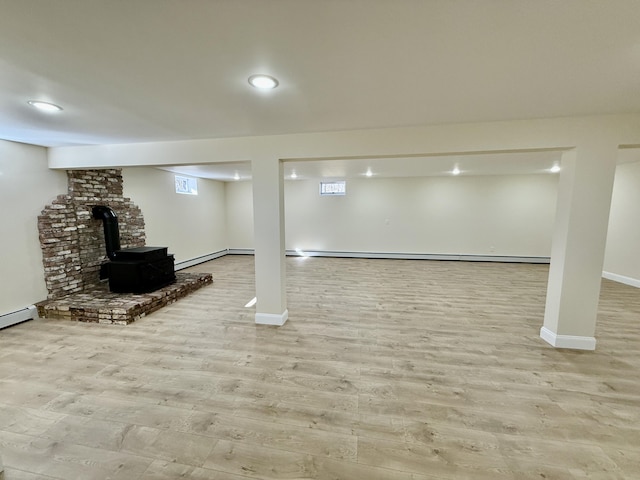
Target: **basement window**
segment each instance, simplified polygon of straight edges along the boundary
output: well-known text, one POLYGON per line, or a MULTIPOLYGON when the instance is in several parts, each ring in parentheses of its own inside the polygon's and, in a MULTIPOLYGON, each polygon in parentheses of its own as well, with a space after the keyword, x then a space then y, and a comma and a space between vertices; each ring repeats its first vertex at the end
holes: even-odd
POLYGON ((175 191, 179 194, 198 195, 197 182, 197 178, 192 178, 175 175, 175 191))
POLYGON ((346 181, 342 181, 320 182, 320 196, 327 196, 346 195, 346 181))

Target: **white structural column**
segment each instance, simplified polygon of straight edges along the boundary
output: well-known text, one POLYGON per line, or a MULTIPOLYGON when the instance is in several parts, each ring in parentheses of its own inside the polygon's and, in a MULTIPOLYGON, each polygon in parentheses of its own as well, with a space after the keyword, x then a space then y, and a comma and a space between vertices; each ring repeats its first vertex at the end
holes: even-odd
POLYGON ((563 153, 558 194, 555 225, 553 237, 544 323, 539 336, 555 347, 588 350, 594 350, 596 345, 595 330, 610 206, 617 156, 617 145, 591 143, 563 153))
POLYGON ((256 308, 255 322, 259 324, 275 325, 282 326, 288 318, 285 283, 286 279, 284 231, 284 185, 282 165, 278 158, 266 156, 261 156, 252 160, 253 204, 254 212, 254 231, 256 294, 257 299, 256 308))

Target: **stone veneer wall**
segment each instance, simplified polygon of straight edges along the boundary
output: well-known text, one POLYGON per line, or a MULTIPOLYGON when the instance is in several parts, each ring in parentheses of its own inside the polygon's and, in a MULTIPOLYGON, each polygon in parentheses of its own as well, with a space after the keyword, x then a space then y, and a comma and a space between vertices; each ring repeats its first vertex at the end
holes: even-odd
POLYGON ((67 170, 68 184, 68 194, 59 195, 50 205, 45 207, 38 219, 39 238, 42 250, 46 284, 49 299, 57 299, 70 294, 83 291, 86 287, 98 283, 100 265, 107 261, 102 220, 93 219, 92 207, 96 205, 105 205, 111 208, 118 217, 121 247, 125 248, 145 246, 144 219, 141 210, 129 198, 123 197, 123 184, 121 169, 106 169, 104 170, 67 170))

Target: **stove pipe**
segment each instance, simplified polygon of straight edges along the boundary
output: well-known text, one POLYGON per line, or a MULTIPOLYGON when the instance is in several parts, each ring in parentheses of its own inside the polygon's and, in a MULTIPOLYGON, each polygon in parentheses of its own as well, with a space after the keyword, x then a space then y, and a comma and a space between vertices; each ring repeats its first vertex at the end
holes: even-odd
POLYGON ((110 260, 114 260, 116 256, 116 253, 120 248, 119 228, 118 223, 117 216, 111 208, 103 205, 93 206, 92 210, 93 219, 103 219, 103 224, 105 240, 106 252, 110 260))

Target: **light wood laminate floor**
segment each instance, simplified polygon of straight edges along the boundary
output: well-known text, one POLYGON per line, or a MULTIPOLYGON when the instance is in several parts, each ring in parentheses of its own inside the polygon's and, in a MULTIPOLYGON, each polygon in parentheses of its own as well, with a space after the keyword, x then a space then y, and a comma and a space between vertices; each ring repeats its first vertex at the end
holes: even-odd
POLYGON ((253 256, 227 256, 191 269, 212 272, 215 283, 127 327, 46 320, 31 321, 0 331, 0 450, 7 480, 62 479, 323 479, 640 479, 640 290, 604 280, 595 353, 554 349, 540 339, 548 267, 544 265, 318 258, 287 258, 289 322, 280 328, 254 325, 254 309, 243 307, 254 295, 253 256))

